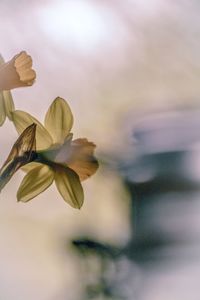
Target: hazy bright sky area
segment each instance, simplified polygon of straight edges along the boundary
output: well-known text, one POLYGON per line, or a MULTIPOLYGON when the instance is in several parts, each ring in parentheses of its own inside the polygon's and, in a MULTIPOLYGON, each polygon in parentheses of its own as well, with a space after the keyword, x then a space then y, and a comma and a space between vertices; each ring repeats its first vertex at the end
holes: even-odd
MULTIPOLYGON (((132 132, 135 120, 143 113, 197 106, 200 95, 199 80, 200 68, 200 21, 199 16, 200 2, 193 0, 42 0, 28 1, 22 0, 0 0, 0 29, 1 43, 0 52, 7 61, 21 50, 25 50, 33 57, 33 66, 37 73, 37 79, 33 87, 16 89, 12 93, 17 109, 27 111, 42 121, 50 103, 59 95, 68 101, 74 116, 73 137, 86 137, 97 144, 97 155, 100 161, 107 157, 124 157, 132 144, 132 132)), ((0 195, 0 253, 1 259, 0 282, 0 297, 4 300, 55 300, 63 300, 67 290, 69 300, 77 300, 82 289, 78 263, 70 249, 66 249, 66 257, 62 246, 63 241, 84 234, 115 245, 123 245, 129 239, 129 196, 116 172, 108 168, 102 163, 96 175, 84 183, 85 203, 80 211, 74 210, 66 204, 58 194, 54 186, 27 204, 16 203, 16 191, 24 175, 21 170, 15 175, 0 195)), ((1 150, 0 162, 3 163, 18 134, 8 120, 5 125, 0 128, 1 150)))

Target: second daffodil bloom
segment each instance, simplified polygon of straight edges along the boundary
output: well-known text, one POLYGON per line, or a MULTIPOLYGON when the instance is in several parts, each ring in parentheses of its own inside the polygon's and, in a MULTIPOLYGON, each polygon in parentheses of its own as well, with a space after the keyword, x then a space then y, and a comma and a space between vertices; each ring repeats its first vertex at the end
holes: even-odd
POLYGON ((12 111, 14 111, 14 105, 12 97, 10 90, 16 88, 20 87, 31 86, 34 82, 36 77, 36 73, 32 68, 32 60, 31 56, 24 51, 23 51, 13 57, 10 61, 4 62, 3 58, 0 55, 0 127, 4 123, 6 116, 12 121, 12 111))
POLYGON ((19 134, 21 134, 26 128, 32 124, 36 124, 36 156, 33 162, 25 166, 23 170, 27 172, 18 190, 17 197, 18 201, 27 202, 45 190, 55 181, 58 190, 65 201, 75 208, 80 208, 83 203, 83 189, 80 181, 87 179, 89 177, 95 173, 98 167, 98 163, 94 156, 94 150, 96 146, 91 142, 84 138, 73 140, 71 130, 73 123, 73 117, 70 108, 65 100, 58 97, 52 103, 47 112, 45 117, 44 126, 28 113, 21 111, 13 111, 13 122, 19 134))
MULTIPOLYGON (((0 68, 0 90, 10 90, 15 88, 27 86, 31 86, 34 82, 36 77, 36 73, 35 72, 32 68, 32 59, 30 55, 29 55, 24 51, 23 51, 13 57, 10 61, 1 63, 0 68)), ((2 57, 1 60, 2 62, 2 57)))

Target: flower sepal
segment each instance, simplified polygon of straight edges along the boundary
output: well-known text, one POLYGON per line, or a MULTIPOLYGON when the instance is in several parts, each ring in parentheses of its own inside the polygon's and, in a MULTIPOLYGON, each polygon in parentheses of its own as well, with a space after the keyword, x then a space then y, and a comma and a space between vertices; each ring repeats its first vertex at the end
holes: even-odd
POLYGON ((74 208, 78 208, 79 210, 82 206, 84 201, 84 195, 83 188, 80 181, 79 176, 71 169, 65 166, 60 164, 56 164, 54 170, 55 182, 58 190, 63 199, 71 206, 74 208))

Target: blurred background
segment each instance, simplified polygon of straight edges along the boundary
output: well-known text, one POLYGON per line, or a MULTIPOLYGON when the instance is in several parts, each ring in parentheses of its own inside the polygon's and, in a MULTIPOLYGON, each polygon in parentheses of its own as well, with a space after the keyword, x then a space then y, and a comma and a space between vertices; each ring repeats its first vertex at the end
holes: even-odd
MULTIPOLYGON (((200 169, 200 127, 199 112, 200 41, 199 1, 193 0, 56 0, 0 0, 0 17, 1 53, 6 61, 23 49, 32 56, 34 68, 37 73, 37 81, 32 87, 17 89, 12 92, 16 108, 27 111, 42 121, 49 106, 56 96, 64 97, 71 107, 75 120, 73 130, 74 138, 85 137, 97 144, 97 156, 100 162, 99 171, 90 179, 84 183, 85 203, 80 211, 74 210, 63 201, 53 185, 38 197, 26 204, 16 202, 16 192, 24 174, 20 170, 0 194, 0 254, 1 258, 0 279, 0 299, 7 300, 66 300, 109 299, 148 300, 199 300, 200 250, 200 212, 199 191, 200 169)), ((0 129, 1 153, 0 162, 3 163, 17 137, 15 129, 8 120, 0 129)))

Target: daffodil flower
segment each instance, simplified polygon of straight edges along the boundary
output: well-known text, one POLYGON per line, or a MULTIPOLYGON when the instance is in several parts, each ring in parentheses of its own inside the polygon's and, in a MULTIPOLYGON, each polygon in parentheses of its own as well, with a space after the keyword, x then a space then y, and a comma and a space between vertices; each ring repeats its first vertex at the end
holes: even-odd
POLYGON ((10 90, 19 87, 31 86, 34 82, 36 77, 36 73, 32 68, 32 58, 24 51, 23 51, 13 57, 9 62, 5 63, 2 57, 0 55, 0 127, 4 123, 6 116, 12 121, 12 111, 14 111, 14 105, 12 97, 10 90))
POLYGON ((37 125, 36 132, 36 156, 33 162, 27 165, 23 168, 27 173, 24 178, 18 190, 17 197, 18 201, 27 202, 48 188, 54 181, 59 192, 65 201, 75 208, 80 208, 83 203, 83 189, 80 181, 84 180, 94 174, 98 167, 98 163, 94 156, 94 150, 96 146, 91 142, 86 139, 77 139, 72 141, 72 133, 70 133, 73 123, 73 117, 70 108, 65 100, 58 97, 52 103, 47 112, 45 117, 44 126, 41 123, 28 113, 18 110, 13 112, 12 116, 14 125, 20 135, 28 126, 33 123, 37 125))
POLYGON ((35 72, 32 68, 32 58, 24 51, 23 51, 13 57, 10 61, 2 63, 0 67, 0 90, 9 90, 20 87, 29 86, 33 84, 35 80, 36 76, 35 72))

